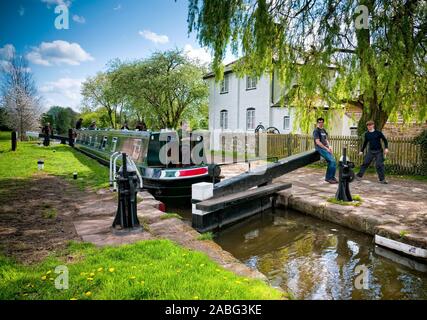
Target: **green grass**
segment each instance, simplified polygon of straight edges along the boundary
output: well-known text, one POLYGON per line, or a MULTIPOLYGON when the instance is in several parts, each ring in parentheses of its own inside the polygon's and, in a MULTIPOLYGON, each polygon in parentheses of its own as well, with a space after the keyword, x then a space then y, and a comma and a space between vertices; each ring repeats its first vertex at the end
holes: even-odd
POLYGON ((175 218, 180 220, 184 219, 179 214, 175 213, 167 213, 163 215, 159 218, 162 220, 172 219, 175 218))
POLYGON ((353 201, 354 202, 348 202, 340 200, 338 200, 333 197, 327 199, 328 202, 335 204, 346 206, 351 206, 360 207, 363 202, 363 201, 360 195, 354 195, 353 197, 352 195, 353 201))
POLYGON ((198 238, 198 240, 204 241, 213 240, 214 236, 212 232, 209 232, 201 234, 198 238))
POLYGON ((56 209, 54 208, 47 208, 43 211, 42 215, 44 219, 56 219, 58 213, 56 209))
POLYGON ((167 299, 178 300, 217 299, 226 300, 245 299, 279 299, 285 297, 282 293, 268 286, 263 281, 240 277, 216 265, 204 254, 182 248, 167 240, 149 240, 126 246, 97 248, 94 245, 71 243, 66 251, 61 256, 50 257, 38 265, 28 266, 20 265, 7 258, 0 256, 0 300, 65 300, 76 299, 80 300, 105 299, 153 299, 160 300, 167 299), (67 266, 69 273, 69 290, 57 290, 54 285, 56 276, 55 267, 63 265, 67 266), (63 261, 74 261, 69 263, 63 261))
POLYGON ((0 132, 0 180, 21 179, 29 179, 38 172, 37 161, 42 159, 45 163, 43 172, 56 176, 61 177, 76 184, 82 189, 89 187, 96 189, 107 187, 109 178, 108 168, 102 166, 97 162, 66 145, 52 145, 49 147, 41 147, 35 142, 18 142, 17 152, 11 152, 10 133, 4 132, 0 132), (73 172, 78 172, 78 180, 73 180, 73 172))

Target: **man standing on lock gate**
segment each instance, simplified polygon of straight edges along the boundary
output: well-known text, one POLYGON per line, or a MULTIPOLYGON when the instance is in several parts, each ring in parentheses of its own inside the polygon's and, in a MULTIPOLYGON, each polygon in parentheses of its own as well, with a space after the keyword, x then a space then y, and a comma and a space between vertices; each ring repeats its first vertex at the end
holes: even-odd
POLYGON ((376 166, 376 170, 381 184, 389 184, 385 179, 385 169, 384 164, 385 156, 389 153, 388 146, 388 142, 386 138, 382 132, 375 129, 375 125, 374 121, 369 121, 366 123, 368 131, 364 134, 364 142, 361 150, 359 154, 363 155, 364 151, 369 143, 369 148, 359 172, 356 176, 356 180, 360 180, 371 163, 375 159, 376 166), (381 139, 384 144, 384 150, 381 143, 381 139))
POLYGON ((328 165, 326 173, 325 181, 331 184, 337 184, 338 182, 335 177, 336 171, 336 161, 334 157, 333 153, 328 140, 328 135, 324 127, 324 118, 317 118, 317 126, 313 133, 313 136, 315 144, 315 148, 326 161, 327 161, 328 165))

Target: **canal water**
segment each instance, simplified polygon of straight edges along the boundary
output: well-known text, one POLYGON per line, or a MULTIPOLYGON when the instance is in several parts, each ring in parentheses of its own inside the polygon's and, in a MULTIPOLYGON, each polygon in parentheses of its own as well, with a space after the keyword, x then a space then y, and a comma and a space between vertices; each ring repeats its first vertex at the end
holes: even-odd
MULTIPOLYGON (((296 299, 427 299, 427 265, 415 260, 406 258, 391 251, 375 246, 370 236, 296 212, 276 209, 274 213, 266 212, 234 225, 216 233, 215 240, 220 246, 251 268, 255 269, 266 275, 272 285, 279 287, 288 292, 296 299)), ((186 209, 180 213, 187 219, 191 219, 191 213, 186 209)))

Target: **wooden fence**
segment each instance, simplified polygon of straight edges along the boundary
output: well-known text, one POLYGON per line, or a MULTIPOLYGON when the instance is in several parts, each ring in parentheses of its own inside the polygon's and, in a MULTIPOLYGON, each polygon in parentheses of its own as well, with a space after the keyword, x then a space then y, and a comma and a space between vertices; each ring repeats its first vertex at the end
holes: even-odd
MULTIPOLYGON (((422 157, 421 146, 413 143, 413 138, 391 138, 388 139, 389 145, 389 153, 385 161, 386 171, 390 173, 399 174, 422 174, 422 157)), ((286 157, 298 153, 314 149, 314 142, 312 136, 308 135, 284 134, 269 134, 267 141, 268 157, 286 157)), ((341 157, 343 147, 347 147, 347 153, 351 161, 355 162, 356 165, 361 165, 363 161, 363 156, 358 156, 363 142, 361 138, 353 136, 330 136, 329 141, 334 151, 337 160, 341 157)))

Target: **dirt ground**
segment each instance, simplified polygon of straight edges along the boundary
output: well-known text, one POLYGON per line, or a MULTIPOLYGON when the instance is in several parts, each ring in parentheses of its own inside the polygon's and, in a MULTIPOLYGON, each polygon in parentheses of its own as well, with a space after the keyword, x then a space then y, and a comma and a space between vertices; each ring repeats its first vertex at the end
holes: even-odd
POLYGON ((78 211, 75 202, 70 200, 87 197, 86 193, 58 178, 44 175, 37 175, 33 179, 23 180, 14 180, 2 181, 0 188, 0 248, 6 255, 11 256, 24 263, 32 263, 40 261, 53 251, 61 250, 69 240, 80 240, 73 225, 73 221, 78 211))

